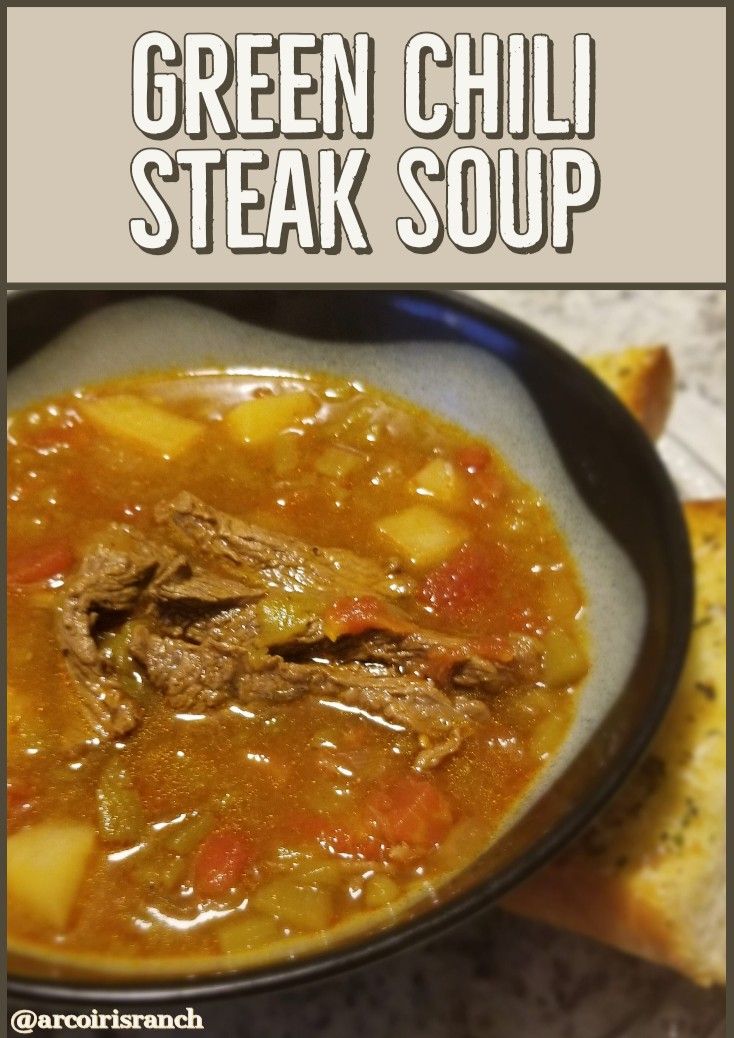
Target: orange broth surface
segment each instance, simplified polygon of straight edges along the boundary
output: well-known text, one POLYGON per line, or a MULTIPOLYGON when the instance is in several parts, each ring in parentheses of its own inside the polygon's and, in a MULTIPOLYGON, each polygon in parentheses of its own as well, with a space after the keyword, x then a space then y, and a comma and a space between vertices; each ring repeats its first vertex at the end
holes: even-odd
POLYGON ((344 920, 368 928, 373 911, 399 902, 418 882, 434 888, 488 846, 564 740, 587 667, 583 593, 572 558, 547 506, 489 444, 393 395, 331 376, 201 371, 150 375, 97 385, 24 409, 10 418, 8 451, 9 683, 8 848, 21 859, 9 881, 10 944, 42 955, 94 954, 100 970, 117 958, 140 961, 140 970, 155 969, 155 960, 194 957, 221 968, 244 952, 258 952, 283 939, 322 941, 344 920), (319 546, 347 548, 380 561, 401 556, 414 588, 400 605, 421 626, 475 639, 501 660, 511 638, 523 633, 535 641, 543 663, 539 679, 486 697, 487 714, 455 752, 434 769, 415 772, 416 734, 317 695, 282 703, 229 704, 204 714, 178 715, 147 690, 143 723, 120 742, 76 745, 70 735, 78 721, 78 690, 59 648, 55 630, 64 589, 88 546, 113 522, 152 531, 154 505, 184 490, 218 509, 319 546), (91 400, 136 399, 200 424, 190 445, 169 455, 131 430, 101 425, 86 406, 91 400), (242 435, 226 418, 242 401, 306 392, 307 406, 263 437, 242 435), (417 507, 450 527, 450 545, 426 558, 385 534, 383 521, 417 507), (123 825, 109 826, 105 796, 110 774, 124 778, 123 825), (72 824, 84 850, 60 853, 53 836, 72 824), (34 833, 33 858, 40 880, 23 871, 23 834, 34 833), (66 910, 49 909, 39 888, 60 884, 66 910), (73 875, 60 874, 73 859, 73 875))

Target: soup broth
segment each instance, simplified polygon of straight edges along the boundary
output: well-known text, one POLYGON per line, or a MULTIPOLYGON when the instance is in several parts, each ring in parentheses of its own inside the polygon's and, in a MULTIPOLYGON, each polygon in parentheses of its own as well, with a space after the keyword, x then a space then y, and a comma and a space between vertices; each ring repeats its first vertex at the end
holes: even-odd
POLYGON ((10 950, 102 971, 211 970, 322 947, 341 932, 369 929, 468 864, 495 838, 564 741, 588 667, 583 590, 573 561, 548 507, 489 444, 387 392, 328 375, 206 370, 169 372, 91 386, 15 413, 9 424, 8 516, 9 636, 8 886, 10 950))

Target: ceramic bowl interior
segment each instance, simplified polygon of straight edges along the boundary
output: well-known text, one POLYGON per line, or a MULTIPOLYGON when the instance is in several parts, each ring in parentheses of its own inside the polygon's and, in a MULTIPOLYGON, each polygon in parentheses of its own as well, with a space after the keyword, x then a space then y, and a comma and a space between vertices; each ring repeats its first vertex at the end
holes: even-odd
POLYGON ((154 986, 11 975, 10 990, 25 997, 153 1000, 254 991, 322 976, 403 947, 490 904, 554 854, 589 821, 632 769, 660 720, 679 674, 691 622, 691 568, 686 531, 673 487, 645 434, 617 400, 578 361, 528 327, 488 308, 452 296, 408 291, 256 291, 152 292, 46 291, 13 295, 9 305, 9 408, 20 406, 63 389, 120 374, 174 366, 329 370, 387 388, 440 413, 496 444, 517 471, 543 493, 570 544, 586 589, 593 662, 574 725, 560 752, 510 820, 501 838, 468 868, 382 931, 362 935, 313 957, 250 972, 167 980, 154 986))

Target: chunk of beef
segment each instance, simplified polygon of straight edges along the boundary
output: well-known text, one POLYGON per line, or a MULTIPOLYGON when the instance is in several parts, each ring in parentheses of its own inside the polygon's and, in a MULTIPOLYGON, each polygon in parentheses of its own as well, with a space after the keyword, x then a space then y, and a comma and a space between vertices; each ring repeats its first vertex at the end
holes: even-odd
POLYGON ((289 684, 279 672, 280 659, 261 652, 248 651, 241 646, 228 646, 206 637, 198 643, 168 635, 160 636, 141 624, 135 626, 131 641, 131 653, 144 668, 150 682, 174 710, 181 712, 201 712, 229 701, 263 699, 272 701, 294 699, 303 694, 303 690, 289 684))
MULTIPOLYGON (((233 565, 256 569, 265 582, 286 591, 317 588, 335 597, 347 590, 351 595, 383 593, 386 599, 406 588, 396 582, 399 575, 395 567, 384 567, 342 549, 323 549, 284 535, 272 533, 205 505, 190 494, 184 492, 172 501, 162 503, 156 511, 158 521, 174 528, 177 537, 205 552, 208 556, 233 565)), ((304 628, 285 645, 278 645, 278 652, 295 659, 314 656, 340 662, 382 662, 399 673, 434 676, 443 689, 488 694, 520 682, 536 679, 540 659, 529 638, 517 639, 512 659, 499 662, 482 657, 470 641, 427 629, 419 629, 405 616, 406 633, 377 626, 357 637, 341 638, 334 642, 325 637, 323 619, 315 614, 304 628)))
POLYGON ((307 655, 335 661, 379 663, 400 673, 430 678, 447 691, 459 691, 482 695, 491 694, 516 685, 538 679, 540 666, 540 654, 532 639, 521 636, 514 639, 510 658, 494 660, 481 655, 472 640, 455 637, 425 628, 416 628, 407 633, 390 630, 371 629, 359 635, 339 637, 335 642, 325 639, 309 643, 300 638, 279 647, 279 651, 288 658, 303 658, 307 655))
POLYGON ((81 691, 83 707, 97 735, 106 738, 121 737, 135 727, 139 719, 139 707, 122 689, 116 676, 100 653, 94 636, 99 617, 104 614, 124 614, 135 606, 143 589, 158 567, 159 561, 151 550, 141 545, 139 552, 133 556, 101 545, 85 558, 65 597, 60 616, 58 632, 62 651, 72 674, 77 680, 81 691))
POLYGON ((147 596, 160 605, 192 610, 216 608, 220 609, 237 604, 246 599, 253 600, 263 595, 264 591, 244 585, 241 580, 236 580, 216 574, 203 572, 195 573, 185 560, 181 559, 174 573, 168 573, 156 578, 147 589, 147 596))
POLYGON ((241 652, 234 655, 207 641, 197 645, 175 638, 158 636, 142 626, 136 626, 131 643, 132 654, 143 665, 152 684, 176 711, 199 712, 234 699, 246 704, 259 700, 278 702, 310 695, 351 705, 367 714, 378 715, 418 735, 421 748, 414 765, 419 770, 435 766, 456 750, 476 719, 487 711, 483 704, 464 696, 449 697, 429 681, 409 678, 394 674, 376 674, 357 664, 345 665, 287 661, 278 656, 241 652))
POLYGON ((512 654, 510 658, 495 662, 488 660, 481 655, 473 654, 460 661, 451 669, 450 676, 451 685, 454 689, 474 693, 494 692, 525 684, 532 684, 540 679, 542 671, 542 652, 536 640, 527 635, 519 635, 512 639, 512 654))
POLYGON ((182 639, 194 645, 200 645, 207 641, 220 650, 232 654, 245 651, 255 642, 258 634, 258 624, 253 602, 246 601, 239 605, 227 606, 221 609, 214 606, 208 609, 191 609, 171 605, 148 612, 144 617, 149 626, 161 635, 182 639))
POLYGON ((418 768, 433 767, 457 748, 473 723, 486 709, 478 698, 536 677, 539 654, 530 639, 517 638, 512 652, 488 660, 474 641, 418 627, 394 601, 408 589, 397 567, 385 566, 341 549, 324 549, 268 531, 210 508, 186 493, 158 507, 157 522, 182 551, 114 527, 106 544, 88 554, 66 596, 60 623, 60 641, 98 735, 114 738, 131 730, 139 718, 138 705, 125 694, 113 664, 98 650, 99 631, 127 619, 134 620, 129 651, 151 685, 177 711, 203 711, 234 701, 284 701, 308 695, 337 700, 417 733, 421 749, 415 762, 418 768), (376 598, 374 618, 362 633, 330 638, 324 613, 343 594, 376 598), (299 631, 284 642, 277 628, 269 638, 256 602, 273 590, 300 598, 299 631))
POLYGON ((319 698, 337 700, 372 715, 377 715, 417 734, 421 749, 414 762, 414 769, 422 770, 437 766, 446 756, 455 752, 478 719, 486 715, 487 709, 481 702, 463 696, 449 697, 429 681, 409 678, 393 674, 375 674, 360 665, 295 664, 285 662, 278 673, 319 698))
POLYGON ((185 491, 171 501, 161 503, 156 510, 156 519, 171 531, 180 544, 196 548, 210 558, 225 562, 239 571, 257 572, 266 583, 286 591, 317 589, 355 594, 376 592, 392 598, 403 596, 412 589, 412 581, 402 572, 399 563, 383 565, 345 549, 327 549, 305 543, 296 538, 272 532, 207 506, 185 491))
POLYGON ((125 735, 136 726, 140 718, 140 707, 123 689, 110 661, 100 653, 97 638, 100 626, 111 625, 141 611, 156 616, 162 626, 176 624, 175 616, 184 614, 187 624, 201 617, 202 611, 218 610, 238 602, 250 600, 261 595, 262 591, 213 573, 196 573, 184 558, 164 546, 152 544, 119 528, 113 528, 110 538, 115 547, 100 545, 86 556, 67 592, 62 606, 58 627, 59 642, 70 671, 77 680, 85 713, 97 738, 115 738, 125 735))
POLYGON ((172 708, 177 711, 198 712, 217 706, 233 695, 235 685, 236 669, 233 658, 205 645, 196 645, 179 639, 153 634, 143 625, 136 625, 133 629, 130 645, 131 654, 144 666, 149 680, 154 687, 163 694, 172 708))

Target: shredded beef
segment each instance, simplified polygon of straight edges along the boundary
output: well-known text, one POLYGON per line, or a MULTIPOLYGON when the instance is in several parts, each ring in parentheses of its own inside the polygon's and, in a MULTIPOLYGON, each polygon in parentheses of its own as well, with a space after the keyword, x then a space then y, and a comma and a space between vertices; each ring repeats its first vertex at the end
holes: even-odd
POLYGON ((356 636, 346 636, 334 642, 323 640, 306 644, 302 638, 280 646, 278 651, 290 658, 299 658, 306 654, 335 661, 379 663, 394 669, 397 673, 431 677, 434 682, 447 690, 491 694, 525 681, 535 681, 539 675, 539 656, 531 639, 522 637, 515 639, 513 656, 508 662, 499 663, 479 655, 471 640, 445 635, 432 630, 418 628, 406 634, 387 630, 371 630, 356 636))
POLYGON ((100 629, 113 625, 142 610, 157 618, 162 626, 175 624, 175 615, 186 607, 185 624, 193 623, 203 610, 216 609, 261 595, 262 591, 214 574, 195 572, 187 561, 166 547, 148 542, 114 526, 109 537, 114 547, 101 544, 87 554, 65 595, 58 625, 58 638, 68 666, 80 689, 82 706, 96 736, 107 739, 125 736, 140 721, 140 706, 123 689, 110 661, 100 651, 97 640, 100 629))
POLYGON ((140 716, 137 704, 123 692, 115 674, 110 672, 107 663, 100 654, 94 635, 100 616, 107 614, 123 614, 134 607, 143 588, 158 567, 158 559, 143 545, 136 558, 101 545, 85 558, 65 597, 59 621, 59 641, 70 670, 82 691, 82 706, 95 732, 104 739, 123 736, 137 725, 140 716))
POLYGON ((375 674, 355 664, 294 663, 277 656, 242 653, 231 655, 207 642, 197 645, 172 638, 162 638, 140 627, 135 630, 131 648, 134 656, 145 668, 149 679, 173 709, 190 712, 200 711, 233 699, 246 704, 259 700, 273 702, 286 701, 309 694, 327 700, 337 700, 416 732, 422 748, 413 765, 419 770, 434 766, 458 748, 464 735, 471 729, 471 722, 485 714, 486 708, 478 701, 462 696, 451 698, 428 681, 408 678, 394 674, 375 674))
POLYGON ((140 720, 140 705, 125 693, 113 662, 99 650, 100 632, 131 620, 130 655, 151 688, 176 712, 202 712, 231 702, 286 701, 308 695, 342 703, 417 734, 420 749, 414 764, 419 769, 433 767, 456 750, 486 709, 482 699, 508 686, 535 679, 539 654, 530 640, 517 638, 511 658, 500 663, 483 657, 471 641, 417 627, 396 603, 411 587, 396 564, 381 565, 347 550, 321 548, 258 527, 204 505, 188 493, 157 506, 160 540, 146 539, 116 525, 104 543, 89 552, 68 589, 61 614, 59 638, 71 672, 79 685, 82 704, 100 738, 118 738, 130 732, 140 720), (308 593, 299 600, 332 602, 345 594, 382 596, 400 622, 381 628, 378 620, 365 633, 329 639, 317 607, 292 637, 271 642, 259 619, 258 601, 274 591, 281 595, 308 593))
POLYGON ((171 501, 162 503, 156 510, 156 517, 184 547, 198 549, 210 558, 226 563, 240 571, 256 571, 266 584, 287 591, 315 589, 354 594, 376 592, 392 598, 404 596, 412 589, 412 582, 401 570, 399 563, 391 563, 385 566, 345 549, 327 549, 305 543, 293 537, 268 531, 205 505, 189 493, 184 492, 171 501))

